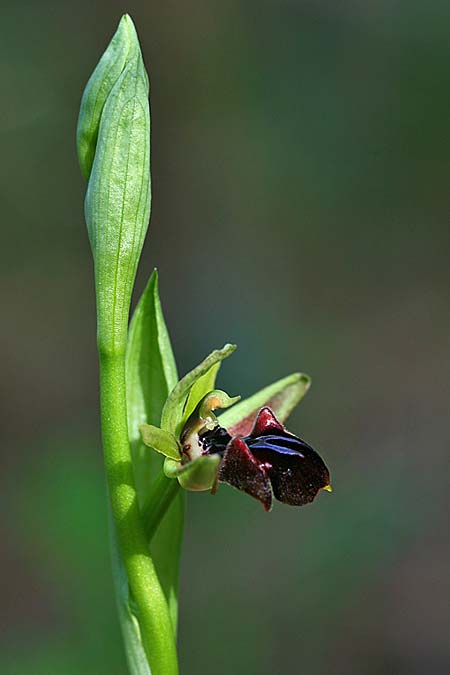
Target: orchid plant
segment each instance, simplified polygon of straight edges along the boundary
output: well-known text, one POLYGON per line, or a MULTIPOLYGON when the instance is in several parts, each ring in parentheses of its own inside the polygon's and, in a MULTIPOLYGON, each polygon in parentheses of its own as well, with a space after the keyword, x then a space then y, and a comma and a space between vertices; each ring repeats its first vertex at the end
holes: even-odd
POLYGON ((273 498, 296 507, 312 502, 320 490, 330 490, 329 472, 322 459, 310 445, 284 428, 283 423, 311 386, 309 377, 299 372, 283 378, 243 401, 216 388, 216 379, 222 362, 234 352, 236 346, 229 344, 215 351, 179 380, 159 297, 157 270, 153 272, 129 323, 131 296, 150 215, 150 142, 149 83, 133 21, 126 14, 92 75, 83 94, 77 130, 77 147, 81 170, 88 183, 85 205, 85 214, 94 263, 97 310, 97 341, 99 356, 102 436, 110 506, 110 539, 118 611, 130 675, 175 675, 178 671, 176 647, 179 563, 183 530, 185 493, 190 490, 216 492, 220 483, 226 483, 259 500, 266 511, 271 510, 273 498))

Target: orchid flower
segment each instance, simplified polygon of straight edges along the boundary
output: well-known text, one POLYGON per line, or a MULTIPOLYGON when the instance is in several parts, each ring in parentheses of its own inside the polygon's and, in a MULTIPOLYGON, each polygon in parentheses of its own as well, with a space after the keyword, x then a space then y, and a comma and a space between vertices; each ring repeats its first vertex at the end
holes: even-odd
POLYGON ((214 410, 228 408, 239 402, 240 396, 232 397, 220 390, 211 390, 197 402, 197 398, 202 392, 202 385, 213 385, 221 360, 234 351, 233 345, 225 345, 224 349, 213 352, 199 367, 183 378, 184 385, 170 394, 164 409, 162 429, 144 423, 140 428, 144 443, 166 456, 164 470, 167 477, 177 479, 183 488, 196 491, 209 490, 214 494, 220 482, 228 484, 259 500, 266 511, 271 511, 273 498, 290 505, 299 506, 312 502, 321 489, 331 491, 329 472, 320 455, 306 442, 286 429, 280 420, 285 420, 292 409, 301 399, 310 386, 310 379, 302 374, 295 374, 278 382, 240 404, 219 418, 214 414, 214 410), (180 418, 168 414, 172 408, 178 411, 180 418), (275 416, 275 409, 280 419, 275 416))

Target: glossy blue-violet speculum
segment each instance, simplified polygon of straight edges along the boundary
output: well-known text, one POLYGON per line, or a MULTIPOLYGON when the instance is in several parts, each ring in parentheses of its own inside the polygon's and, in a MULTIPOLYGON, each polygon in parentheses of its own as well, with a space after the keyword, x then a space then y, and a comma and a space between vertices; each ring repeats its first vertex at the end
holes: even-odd
MULTIPOLYGON (((251 434, 244 436, 233 436, 225 429, 218 425, 211 429, 202 429, 198 434, 198 445, 202 455, 219 455, 221 459, 218 471, 218 480, 245 492, 260 501, 266 511, 271 510, 273 496, 280 502, 295 506, 301 506, 312 502, 321 489, 331 491, 329 471, 319 454, 307 443, 285 429, 268 406, 263 408, 258 412, 251 434)), ((192 448, 185 445, 184 453, 188 462, 192 448)))

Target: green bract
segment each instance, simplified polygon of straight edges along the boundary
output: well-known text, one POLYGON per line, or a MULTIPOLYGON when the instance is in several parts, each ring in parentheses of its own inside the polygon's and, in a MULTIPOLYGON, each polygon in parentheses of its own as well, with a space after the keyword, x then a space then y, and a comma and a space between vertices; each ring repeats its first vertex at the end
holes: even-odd
POLYGON ((172 494, 172 501, 165 504, 164 484, 173 484, 169 488, 178 487, 176 481, 169 481, 162 472, 164 458, 161 454, 149 451, 142 441, 140 428, 145 422, 160 428, 162 408, 169 394, 179 380, 169 335, 165 322, 159 296, 157 271, 154 270, 133 314, 129 330, 126 358, 126 371, 128 430, 131 446, 135 479, 139 504, 146 513, 145 524, 147 531, 151 533, 151 552, 169 607, 174 633, 176 633, 177 619, 179 565, 184 517, 185 494, 181 489, 172 494), (157 530, 156 525, 165 513, 164 518, 157 530))

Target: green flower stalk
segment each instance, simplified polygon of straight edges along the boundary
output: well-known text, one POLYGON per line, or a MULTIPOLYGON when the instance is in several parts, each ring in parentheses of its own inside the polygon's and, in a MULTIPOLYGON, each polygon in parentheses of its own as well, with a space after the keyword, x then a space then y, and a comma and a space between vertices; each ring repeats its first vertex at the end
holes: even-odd
POLYGON ((77 146, 81 170, 88 183, 84 212, 94 261, 97 314, 97 340, 100 370, 100 400, 103 448, 110 506, 110 538, 117 605, 130 675, 178 675, 176 647, 179 564, 184 521, 185 491, 208 491, 215 494, 220 483, 226 483, 258 499, 267 512, 272 508, 273 499, 299 507, 313 501, 321 490, 331 490, 328 470, 320 456, 311 446, 282 425, 310 387, 310 377, 296 372, 270 385, 243 401, 216 388, 216 379, 223 361, 236 351, 232 343, 211 352, 199 365, 179 379, 159 297, 157 271, 153 271, 129 324, 130 303, 138 264, 150 217, 150 142, 149 85, 134 24, 126 14, 90 79, 83 94, 77 132, 77 146))
POLYGON ((85 214, 94 261, 97 308, 97 342, 99 351, 102 430, 105 464, 113 519, 120 555, 126 571, 130 593, 135 604, 140 637, 149 665, 155 675, 171 675, 178 672, 173 627, 166 598, 157 575, 140 513, 134 476, 128 430, 126 391, 126 353, 130 304, 137 267, 147 228, 150 212, 150 121, 148 97, 148 82, 136 33, 130 17, 124 16, 114 37, 87 85, 82 102, 77 134, 79 158, 83 174, 89 179, 85 207, 85 214))

